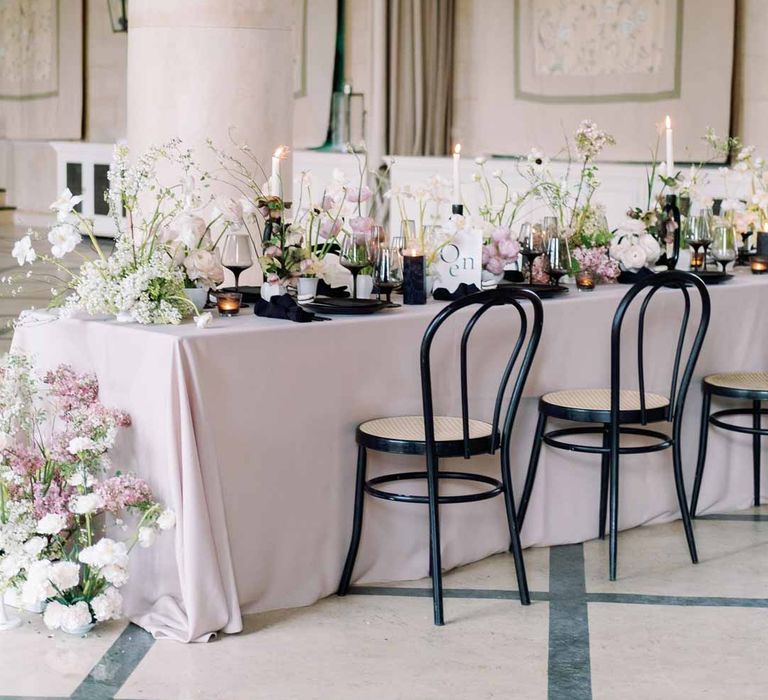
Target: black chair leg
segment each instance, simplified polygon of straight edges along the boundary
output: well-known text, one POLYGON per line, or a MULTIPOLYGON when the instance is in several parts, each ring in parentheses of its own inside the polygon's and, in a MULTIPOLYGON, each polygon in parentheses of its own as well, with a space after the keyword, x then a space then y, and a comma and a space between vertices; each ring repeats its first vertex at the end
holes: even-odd
POLYGON ((521 543, 515 510, 513 489, 512 485, 508 445, 502 445, 501 463, 502 481, 504 488, 504 496, 511 543, 511 551, 513 555, 521 604, 530 606, 530 598, 521 543))
MULTIPOLYGON (((761 470, 761 437, 757 432, 753 436, 753 478, 754 500, 754 506, 757 507, 760 505, 761 470)), ((753 427, 756 431, 761 429, 761 401, 757 400, 753 402, 753 427)))
MULTIPOLYGON (((602 454, 601 467, 600 502, 599 511, 599 538, 603 541, 605 537, 607 513, 610 460, 610 453, 606 452, 602 454)), ((603 436, 602 448, 606 449, 610 449, 610 439, 609 426, 606 424, 603 436)))
POLYGON ((711 404, 711 396, 710 392, 705 390, 703 394, 698 453, 696 472, 690 510, 691 517, 694 518, 696 514, 705 464, 706 460, 709 426, 709 419, 711 404))
POLYGON ((430 534, 431 568, 434 616, 434 625, 444 625, 444 620, 440 537, 439 508, 439 490, 438 459, 436 455, 427 454, 427 475, 429 502, 430 534))
POLYGON ((692 562, 694 564, 698 563, 698 559, 692 524, 685 491, 680 442, 680 431, 679 426, 675 426, 673 437, 674 443, 672 447, 675 482, 678 500, 686 538, 692 562))
POLYGON ((530 499, 535 480, 547 419, 546 415, 540 412, 538 418, 528 469, 519 507, 517 517, 518 529, 522 530, 530 499))
POLYGON ((367 456, 366 448, 358 445, 357 473, 356 480, 352 537, 338 590, 337 595, 342 596, 346 595, 349 589, 360 542, 363 521, 363 517, 365 493, 364 489, 366 476, 367 456))
POLYGON ((610 512, 609 525, 609 580, 615 581, 617 577, 617 551, 618 529, 619 487, 619 453, 618 430, 615 437, 609 434, 609 444, 611 450, 609 456, 609 508, 610 512))

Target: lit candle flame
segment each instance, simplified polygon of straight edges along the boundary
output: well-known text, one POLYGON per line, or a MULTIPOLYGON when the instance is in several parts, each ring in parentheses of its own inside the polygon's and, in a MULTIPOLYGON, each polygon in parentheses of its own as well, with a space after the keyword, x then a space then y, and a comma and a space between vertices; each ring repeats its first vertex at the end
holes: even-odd
POLYGON ((287 158, 289 152, 289 148, 285 145, 281 145, 274 151, 273 157, 283 160, 287 158))
POLYGON ((454 148, 454 154, 459 155, 461 151, 461 144, 459 143, 457 143, 454 148))
POLYGON ((671 119, 669 115, 667 115, 665 119, 665 125, 666 129, 670 129, 671 127, 671 119))

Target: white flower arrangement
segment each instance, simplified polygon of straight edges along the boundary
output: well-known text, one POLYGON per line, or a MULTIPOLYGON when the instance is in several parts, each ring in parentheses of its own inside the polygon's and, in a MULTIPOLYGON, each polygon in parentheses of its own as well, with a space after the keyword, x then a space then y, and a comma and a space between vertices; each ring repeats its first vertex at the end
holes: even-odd
POLYGON ((653 268, 661 254, 661 248, 657 239, 647 231, 642 221, 632 218, 628 218, 615 235, 609 248, 609 253, 612 258, 617 261, 624 270, 635 272, 643 268, 653 268))

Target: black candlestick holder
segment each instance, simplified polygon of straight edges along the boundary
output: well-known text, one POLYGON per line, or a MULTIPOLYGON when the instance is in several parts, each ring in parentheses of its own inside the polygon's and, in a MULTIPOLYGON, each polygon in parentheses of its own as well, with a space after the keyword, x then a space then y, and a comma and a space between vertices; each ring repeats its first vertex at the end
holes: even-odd
POLYGON ((669 233, 673 235, 672 250, 672 254, 666 253, 662 259, 662 263, 667 265, 668 270, 674 270, 678 261, 680 249, 681 231, 681 214, 677 204, 677 197, 673 194, 666 195, 665 204, 662 211, 662 241, 666 248, 666 243, 669 233))

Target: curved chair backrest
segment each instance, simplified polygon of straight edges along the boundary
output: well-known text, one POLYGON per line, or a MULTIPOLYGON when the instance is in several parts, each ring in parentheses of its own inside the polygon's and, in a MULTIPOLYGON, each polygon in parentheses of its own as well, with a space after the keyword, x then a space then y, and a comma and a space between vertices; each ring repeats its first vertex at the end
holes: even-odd
POLYGON ((611 337, 611 408, 613 416, 618 416, 620 401, 621 333, 625 317, 634 300, 644 292, 638 320, 637 358, 640 401, 641 423, 646 424, 645 378, 644 365, 644 346, 646 313, 651 301, 661 288, 679 290, 684 300, 684 305, 672 368, 669 395, 668 421, 679 421, 686 396, 709 324, 711 307, 709 294, 701 278, 688 272, 672 270, 659 273, 634 285, 621 301, 613 319, 611 337), (699 323, 681 376, 680 370, 691 313, 691 289, 695 290, 701 301, 699 323))
POLYGON ((492 307, 509 306, 515 309, 519 316, 519 333, 503 373, 495 402, 492 422, 493 430, 491 453, 499 447, 498 434, 501 433, 501 444, 507 445, 524 386, 540 339, 543 325, 543 310, 541 301, 538 296, 528 290, 511 287, 500 287, 493 290, 482 291, 454 301, 438 313, 427 328, 421 344, 421 372, 423 411, 425 426, 425 439, 429 451, 434 452, 435 445, 431 366, 431 349, 436 333, 447 319, 460 310, 473 305, 479 306, 467 323, 462 334, 460 350, 460 375, 464 454, 465 458, 469 458, 469 409, 467 363, 469 339, 479 320, 492 307), (516 365, 522 354, 504 415, 504 398, 516 365), (531 320, 521 302, 529 302, 532 308, 531 320))

